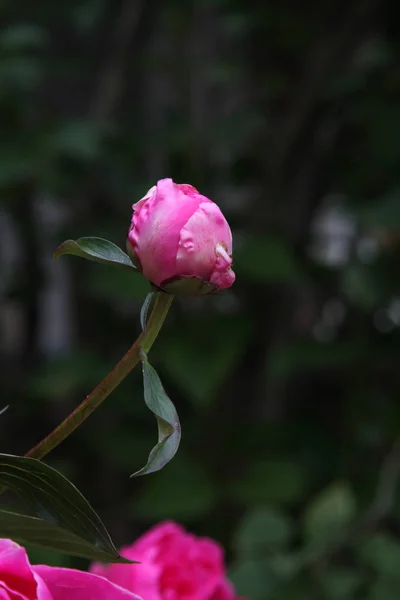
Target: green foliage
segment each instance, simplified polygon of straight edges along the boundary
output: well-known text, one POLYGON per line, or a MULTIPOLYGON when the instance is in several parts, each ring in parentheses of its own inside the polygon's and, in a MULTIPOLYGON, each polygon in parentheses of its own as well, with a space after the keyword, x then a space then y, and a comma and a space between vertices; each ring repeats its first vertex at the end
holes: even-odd
POLYGON ((156 416, 158 429, 158 444, 154 446, 149 455, 148 460, 145 466, 130 476, 132 477, 156 472, 161 469, 173 458, 177 451, 180 443, 181 435, 181 428, 178 415, 173 404, 165 392, 158 374, 148 361, 147 356, 142 351, 142 361, 144 392, 144 399, 147 406, 156 416))
POLYGON ((318 580, 325 597, 329 600, 345 600, 356 597, 356 595, 363 583, 363 578, 362 573, 355 569, 338 567, 325 570, 319 577, 318 580))
POLYGON ((51 566, 59 566, 67 568, 76 563, 78 560, 70 555, 64 554, 55 550, 51 548, 46 548, 42 546, 34 546, 30 544, 24 544, 30 557, 31 563, 34 564, 45 564, 51 566))
POLYGON ((2 510, 0 516, 0 537, 10 537, 24 543, 33 543, 69 553, 93 559, 115 562, 126 562, 118 553, 104 525, 90 505, 70 481, 54 469, 36 459, 0 454, 0 484, 10 488, 28 502, 40 519, 35 518, 2 510))
POLYGON ((278 586, 277 582, 266 561, 259 561, 248 559, 242 562, 232 569, 230 576, 239 595, 248 594, 252 600, 268 600, 276 597, 278 586))
POLYGON ((254 510, 245 516, 242 521, 238 526, 235 537, 235 549, 241 555, 249 557, 263 555, 269 552, 274 552, 285 549, 288 545, 293 533, 293 524, 289 518, 282 512, 275 509, 263 508, 259 508, 254 510))
POLYGON ((400 557, 400 542, 393 536, 384 533, 380 533, 370 537, 361 544, 358 550, 361 560, 376 570, 380 576, 390 580, 400 582, 400 573, 398 568, 400 557))
POLYGON ((1 537, 13 539, 23 545, 30 544, 52 550, 55 553, 64 552, 69 555, 86 558, 90 560, 109 562, 123 563, 132 562, 125 559, 118 554, 115 549, 112 553, 96 547, 96 545, 77 535, 70 531, 52 523, 41 519, 7 511, 0 510, 0 533, 1 537))
POLYGON ((332 484, 326 489, 321 492, 309 505, 304 515, 304 534, 307 542, 311 544, 316 544, 325 543, 342 535, 346 532, 356 515, 356 504, 354 496, 349 486, 341 482, 337 482, 332 484))
POLYGON ((37 25, 26 23, 20 23, 3 30, 0 36, 0 46, 4 53, 17 53, 29 50, 37 49, 47 45, 49 40, 45 30, 37 25))
POLYGON ((68 240, 62 243, 57 249, 54 254, 54 258, 58 258, 66 254, 70 254, 93 261, 105 264, 118 265, 135 269, 135 267, 129 257, 117 246, 110 241, 94 237, 88 237, 75 240, 68 240))

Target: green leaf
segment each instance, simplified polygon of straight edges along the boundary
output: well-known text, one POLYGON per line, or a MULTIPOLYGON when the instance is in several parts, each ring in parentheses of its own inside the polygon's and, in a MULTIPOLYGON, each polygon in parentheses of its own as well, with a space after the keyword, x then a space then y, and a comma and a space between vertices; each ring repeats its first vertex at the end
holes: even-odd
POLYGON ((363 573, 355 570, 356 569, 342 568, 331 568, 319 575, 318 580, 324 593, 324 597, 328 600, 348 600, 353 598, 363 583, 363 573))
MULTIPOLYGON (((22 543, 28 555, 31 564, 38 564, 56 567, 72 568, 77 567, 75 556, 66 553, 59 550, 44 546, 23 541, 22 543)), ((79 557, 83 559, 88 557, 79 557)))
POLYGON ((290 540, 293 530, 293 526, 289 518, 280 511, 270 508, 258 508, 245 515, 238 528, 235 538, 235 545, 238 553, 254 558, 261 557, 267 553, 273 551, 281 550, 287 546, 290 540))
POLYGON ((278 590, 280 586, 280 582, 272 571, 268 562, 259 560, 247 560, 239 562, 232 567, 229 574, 238 596, 243 596, 252 600, 273 600, 278 597, 278 590))
POLYGON ((119 265, 130 268, 136 269, 128 255, 121 250, 118 246, 107 240, 101 238, 91 237, 84 237, 77 240, 67 240, 58 247, 54 254, 54 258, 57 259, 61 256, 69 254, 104 264, 119 265))
POLYGON ((376 581, 372 582, 370 587, 366 596, 365 595, 366 600, 398 600, 399 596, 399 581, 384 577, 378 577, 376 581))
POLYGON ((144 396, 145 402, 148 407, 156 416, 158 427, 158 443, 152 450, 149 455, 147 463, 142 469, 131 475, 131 477, 142 475, 158 471, 164 467, 173 457, 178 449, 181 437, 181 429, 177 412, 173 404, 165 392, 160 379, 156 371, 149 363, 147 357, 142 350, 142 361, 144 385, 144 396))
POLYGON ((399 583, 400 579, 399 563, 400 565, 400 542, 394 537, 388 534, 378 533, 358 545, 357 550, 362 561, 375 569, 381 575, 395 580, 399 583))
POLYGON ((360 263, 351 263, 342 271, 341 278, 341 288, 344 294, 352 304, 362 311, 368 312, 372 312, 383 305, 387 299, 388 291, 385 282, 382 278, 378 269, 371 268, 371 266, 360 263))
POLYGON ((356 516, 356 503, 354 495, 347 483, 343 482, 337 482, 322 491, 306 510, 304 517, 304 527, 306 538, 312 543, 329 541, 336 538, 343 533, 356 516))
POLYGON ((54 524, 35 517, 9 512, 4 510, 0 510, 0 537, 12 539, 24 545, 29 544, 50 549, 54 551, 59 551, 64 553, 70 555, 103 562, 113 562, 123 564, 134 562, 124 558, 119 555, 111 554, 97 547, 81 537, 73 533, 54 524))
POLYGON ((73 533, 84 541, 90 546, 108 556, 108 559, 119 560, 119 554, 112 541, 103 523, 88 502, 72 483, 56 470, 36 459, 0 454, 0 482, 21 496, 32 508, 40 518, 47 522, 73 533))
POLYGON ((8 52, 12 52, 27 51, 45 46, 49 41, 48 36, 43 28, 37 26, 32 24, 28 24, 20 23, 6 28, 1 32, 0 39, 0 46, 3 51, 8 52))

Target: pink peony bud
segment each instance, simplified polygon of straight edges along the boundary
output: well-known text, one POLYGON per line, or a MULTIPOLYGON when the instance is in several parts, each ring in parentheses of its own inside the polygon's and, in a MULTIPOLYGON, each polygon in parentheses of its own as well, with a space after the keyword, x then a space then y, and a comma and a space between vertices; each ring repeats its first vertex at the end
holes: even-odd
POLYGON ((152 283, 168 292, 176 294, 199 295, 211 293, 219 289, 229 288, 235 282, 235 275, 231 268, 232 262, 232 235, 229 225, 217 205, 197 191, 193 186, 186 184, 176 184, 170 179, 163 179, 158 181, 139 202, 133 205, 133 217, 128 236, 127 249, 132 259, 139 267, 146 278, 152 283))

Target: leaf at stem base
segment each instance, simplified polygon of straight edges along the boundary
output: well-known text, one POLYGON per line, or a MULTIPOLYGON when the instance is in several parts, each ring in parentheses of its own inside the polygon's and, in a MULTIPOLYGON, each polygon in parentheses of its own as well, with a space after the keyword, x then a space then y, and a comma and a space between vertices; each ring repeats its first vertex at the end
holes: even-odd
POLYGON ((145 402, 148 407, 156 416, 158 428, 158 443, 150 452, 147 463, 142 469, 131 475, 131 477, 152 473, 160 470, 173 458, 178 449, 181 437, 181 428, 177 412, 173 404, 167 395, 163 387, 160 379, 156 371, 149 363, 146 354, 142 351, 142 357, 144 388, 144 396, 145 402))
POLYGON ((60 245, 54 253, 54 258, 57 259, 61 256, 66 254, 77 256, 89 260, 105 264, 122 266, 136 270, 136 268, 127 254, 121 250, 118 246, 107 240, 95 237, 83 237, 76 240, 67 240, 60 245))

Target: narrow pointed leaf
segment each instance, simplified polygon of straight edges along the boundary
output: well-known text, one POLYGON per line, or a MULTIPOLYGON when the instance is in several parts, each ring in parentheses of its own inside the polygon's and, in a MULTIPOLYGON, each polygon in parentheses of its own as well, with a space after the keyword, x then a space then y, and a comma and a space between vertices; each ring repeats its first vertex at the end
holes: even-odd
POLYGON ((146 355, 142 351, 142 360, 144 387, 144 396, 145 402, 148 407, 156 416, 158 428, 158 443, 150 452, 147 463, 144 467, 132 475, 131 477, 147 474, 161 470, 173 457, 178 449, 181 437, 181 429, 177 412, 173 404, 167 395, 163 387, 160 379, 156 371, 149 363, 146 355))
POLYGON ((154 294, 154 292, 150 292, 146 297, 143 303, 140 314, 140 319, 142 330, 144 331, 146 326, 148 313, 153 300, 154 294))
POLYGON ((59 472, 40 461, 35 459, 4 454, 0 454, 0 482, 21 496, 32 508, 41 519, 67 530, 75 534, 97 549, 117 559, 119 555, 102 521, 84 497, 72 483, 59 472))
POLYGON ((136 269, 129 256, 113 243, 105 239, 94 237, 84 237, 77 240, 67 240, 60 245, 54 253, 54 258, 58 259, 60 256, 70 254, 93 261, 105 264, 116 265, 136 269))
POLYGON ((69 555, 77 556, 91 560, 124 564, 135 562, 120 556, 112 555, 106 552, 73 533, 56 525, 35 517, 15 513, 3 510, 0 510, 0 537, 12 539, 21 544, 32 544, 43 547, 62 552, 69 555))

